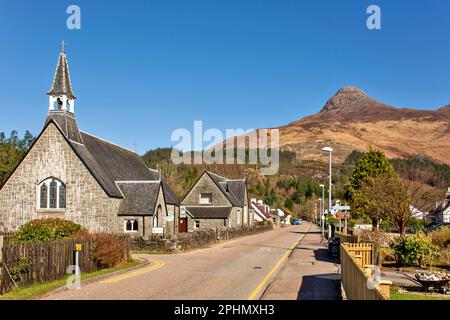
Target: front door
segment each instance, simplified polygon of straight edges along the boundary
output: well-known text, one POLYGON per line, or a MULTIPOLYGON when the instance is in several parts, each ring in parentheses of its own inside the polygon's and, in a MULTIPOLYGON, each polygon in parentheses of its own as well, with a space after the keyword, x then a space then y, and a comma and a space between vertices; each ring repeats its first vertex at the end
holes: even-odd
POLYGON ((187 218, 179 218, 179 225, 178 223, 179 229, 179 233, 183 233, 187 232, 188 228, 187 227, 187 222, 188 224, 187 218))

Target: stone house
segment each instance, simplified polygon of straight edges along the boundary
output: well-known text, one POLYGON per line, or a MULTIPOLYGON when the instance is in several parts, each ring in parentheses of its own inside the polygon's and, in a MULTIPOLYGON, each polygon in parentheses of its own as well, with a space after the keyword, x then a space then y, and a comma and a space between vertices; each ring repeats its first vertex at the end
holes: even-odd
POLYGON ((76 98, 72 89, 66 54, 64 50, 60 53, 53 82, 49 93, 49 110, 43 129, 25 156, 4 184, 0 190, 0 232, 14 231, 28 221, 41 218, 55 217, 71 220, 80 224, 89 231, 138 234, 147 237, 153 233, 174 234, 178 232, 179 201, 174 193, 158 172, 148 168, 140 157, 134 152, 79 130, 75 115, 74 104, 76 98))
POLYGON ((448 188, 444 201, 428 216, 433 220, 433 222, 440 224, 443 223, 450 223, 450 188, 448 188))
POLYGON ((181 203, 180 224, 180 232, 192 231, 201 228, 211 228, 215 229, 222 228, 238 228, 244 226, 250 226, 254 225, 254 218, 249 214, 247 188, 245 179, 228 179, 208 171, 205 171, 187 194, 181 203))

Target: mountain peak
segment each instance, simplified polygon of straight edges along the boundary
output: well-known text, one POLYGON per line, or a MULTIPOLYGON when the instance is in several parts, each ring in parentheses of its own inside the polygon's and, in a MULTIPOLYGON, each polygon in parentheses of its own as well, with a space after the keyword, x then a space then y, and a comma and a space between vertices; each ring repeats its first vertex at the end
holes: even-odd
POLYGON ((375 100, 371 98, 364 92, 358 88, 354 87, 343 87, 330 99, 326 102, 325 106, 321 109, 320 113, 329 112, 349 113, 365 109, 384 105, 375 100))
POLYGON ((360 89, 356 87, 344 87, 340 89, 339 89, 336 95, 341 95, 343 94, 348 95, 352 95, 367 96, 367 94, 363 91, 360 89))

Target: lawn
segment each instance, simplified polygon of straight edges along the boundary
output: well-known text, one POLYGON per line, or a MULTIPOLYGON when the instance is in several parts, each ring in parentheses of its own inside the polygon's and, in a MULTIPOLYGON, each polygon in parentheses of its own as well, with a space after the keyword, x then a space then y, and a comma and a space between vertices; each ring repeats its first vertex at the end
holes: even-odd
MULTIPOLYGON (((17 288, 14 289, 0 297, 0 300, 25 300, 36 299, 42 296, 47 293, 64 286, 66 284, 67 278, 57 280, 35 284, 17 288)), ((81 280, 84 280, 96 277, 102 275, 125 269, 131 268, 144 262, 140 260, 133 260, 129 262, 122 263, 112 268, 100 270, 94 272, 82 274, 81 276, 81 280)))
POLYGON ((397 287, 393 286, 391 289, 390 296, 390 300, 450 300, 450 295, 447 297, 443 295, 434 295, 426 294, 428 295, 417 293, 399 293, 397 287))

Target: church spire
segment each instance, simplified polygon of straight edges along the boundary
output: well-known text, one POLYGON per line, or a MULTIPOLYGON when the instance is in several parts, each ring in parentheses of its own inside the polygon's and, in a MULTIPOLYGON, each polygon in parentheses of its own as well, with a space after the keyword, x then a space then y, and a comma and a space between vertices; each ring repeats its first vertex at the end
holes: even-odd
POLYGON ((72 113, 74 113, 74 101, 76 98, 73 91, 70 79, 70 75, 69 70, 65 48, 65 44, 62 40, 61 48, 61 52, 59 56, 55 74, 51 87, 48 93, 49 97, 49 111, 60 110, 68 110, 72 113))

